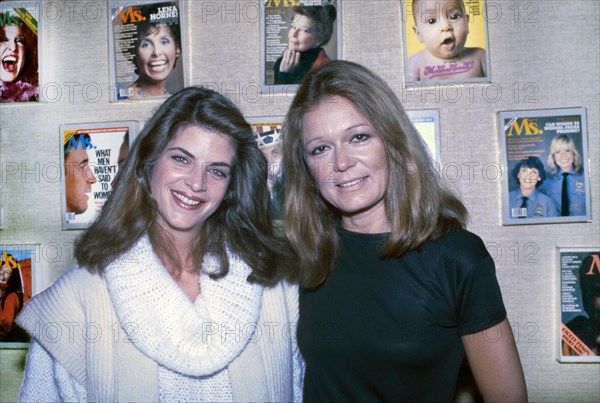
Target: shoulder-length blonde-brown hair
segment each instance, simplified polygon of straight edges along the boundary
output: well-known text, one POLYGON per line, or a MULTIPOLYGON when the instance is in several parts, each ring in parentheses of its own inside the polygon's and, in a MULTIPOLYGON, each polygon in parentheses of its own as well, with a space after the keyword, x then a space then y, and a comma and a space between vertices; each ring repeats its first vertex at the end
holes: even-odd
POLYGON ((335 223, 340 214, 323 200, 305 158, 306 153, 302 139, 304 115, 325 101, 335 96, 343 97, 349 101, 367 118, 385 145, 386 157, 389 168, 388 186, 385 198, 385 206, 391 229, 388 240, 379 253, 382 258, 396 258, 423 245, 428 240, 442 237, 454 228, 464 228, 469 214, 462 202, 442 183, 426 145, 412 124, 395 94, 383 80, 363 66, 347 61, 333 61, 307 74, 292 103, 283 127, 283 161, 286 174, 286 212, 285 219, 286 233, 298 258, 300 281, 304 287, 313 288, 322 283, 335 263, 339 253, 339 239, 335 230, 335 223))

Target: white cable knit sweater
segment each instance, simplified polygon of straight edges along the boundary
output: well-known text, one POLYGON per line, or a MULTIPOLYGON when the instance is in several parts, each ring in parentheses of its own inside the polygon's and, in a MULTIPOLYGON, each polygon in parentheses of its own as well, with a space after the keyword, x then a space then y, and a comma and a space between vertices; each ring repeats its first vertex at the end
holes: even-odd
POLYGON ((30 349, 20 401, 59 400, 104 401, 298 401, 301 391, 301 366, 295 342, 295 327, 297 320, 297 292, 295 288, 284 284, 268 289, 245 281, 251 269, 236 256, 229 254, 230 272, 224 279, 212 280, 207 274, 217 269, 216 259, 205 257, 200 281, 202 292, 195 302, 191 302, 170 276, 154 253, 148 238, 143 238, 128 252, 107 267, 104 277, 90 274, 87 270, 77 267, 70 269, 50 287, 30 300, 17 320, 34 338, 30 349))

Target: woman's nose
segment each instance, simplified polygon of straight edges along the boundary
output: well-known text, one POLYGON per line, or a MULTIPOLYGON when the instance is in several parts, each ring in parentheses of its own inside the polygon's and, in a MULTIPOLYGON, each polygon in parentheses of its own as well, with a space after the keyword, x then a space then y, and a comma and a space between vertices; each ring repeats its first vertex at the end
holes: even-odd
POLYGON ((346 150, 342 149, 337 149, 335 152, 334 169, 338 172, 343 172, 347 170, 355 164, 355 162, 353 158, 346 150))
POLYGON ((194 192, 200 192, 206 190, 206 177, 207 173, 202 169, 192 169, 187 175, 185 179, 186 185, 194 192))

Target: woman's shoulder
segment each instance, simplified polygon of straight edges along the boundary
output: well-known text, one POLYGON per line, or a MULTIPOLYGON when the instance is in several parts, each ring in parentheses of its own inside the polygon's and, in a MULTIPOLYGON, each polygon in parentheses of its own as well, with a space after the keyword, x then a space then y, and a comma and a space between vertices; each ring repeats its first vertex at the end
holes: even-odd
MULTIPOLYGON (((51 294, 63 294, 82 295, 87 294, 89 295, 93 288, 103 283, 102 277, 98 274, 92 273, 85 268, 74 263, 68 270, 63 273, 50 285, 40 293, 40 295, 51 294)), ((33 297, 35 300, 36 296, 33 297)))
POLYGON ((454 263, 461 267, 470 267, 476 265, 484 259, 491 258, 483 241, 479 236, 465 229, 453 229, 445 235, 433 241, 430 241, 428 247, 432 250, 437 253, 448 263, 454 263))
POLYGON ((471 246, 476 245, 483 246, 483 242, 481 238, 476 234, 466 229, 462 228, 454 228, 445 235, 441 237, 436 240, 446 247, 450 247, 471 246))

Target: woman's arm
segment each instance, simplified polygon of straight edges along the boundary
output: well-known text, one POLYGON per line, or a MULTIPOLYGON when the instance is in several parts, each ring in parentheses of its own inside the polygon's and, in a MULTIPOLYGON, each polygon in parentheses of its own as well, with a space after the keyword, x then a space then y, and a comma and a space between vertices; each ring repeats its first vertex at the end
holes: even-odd
POLYGON ((504 321, 493 327, 477 333, 466 335, 461 337, 470 366, 480 391, 485 401, 504 402, 522 402, 527 401, 527 391, 523 372, 518 353, 509 322, 506 318, 504 321))

